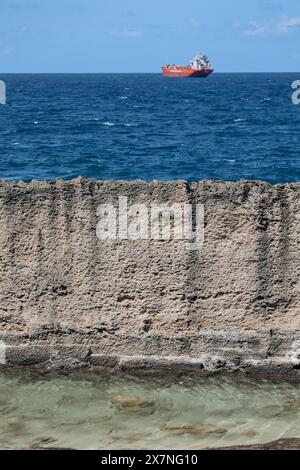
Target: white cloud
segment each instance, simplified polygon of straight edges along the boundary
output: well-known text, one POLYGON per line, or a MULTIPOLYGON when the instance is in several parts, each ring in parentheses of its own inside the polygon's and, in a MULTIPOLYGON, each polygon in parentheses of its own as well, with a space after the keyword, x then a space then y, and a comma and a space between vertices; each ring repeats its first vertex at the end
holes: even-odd
POLYGON ((286 17, 282 19, 279 25, 279 31, 283 33, 287 33, 300 26, 300 16, 297 17, 289 18, 286 17))
POLYGON ((287 18, 289 17, 283 17, 278 21, 270 21, 260 24, 255 21, 249 22, 249 28, 242 30, 242 33, 247 36, 266 36, 287 34, 293 31, 300 26, 300 16, 295 17, 287 18))
POLYGON ((1 48, 0 46, 0 56, 4 57, 10 55, 12 51, 13 50, 9 47, 5 47, 1 48))
POLYGON ((195 28, 199 28, 201 26, 199 22, 199 21, 194 18, 190 18, 189 21, 190 25, 195 28))
POLYGON ((243 33, 244 34, 248 36, 264 36, 268 34, 269 34, 270 30, 266 25, 260 25, 256 22, 254 21, 250 21, 252 22, 249 22, 250 29, 244 30, 243 33))
POLYGON ((143 36, 143 32, 140 30, 118 29, 112 30, 110 34, 115 37, 116 37, 137 38, 143 36))

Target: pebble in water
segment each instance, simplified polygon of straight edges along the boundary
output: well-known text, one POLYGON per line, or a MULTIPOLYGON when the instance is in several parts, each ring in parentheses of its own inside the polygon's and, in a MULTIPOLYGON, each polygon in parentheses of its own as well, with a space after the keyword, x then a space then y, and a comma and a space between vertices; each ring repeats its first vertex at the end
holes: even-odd
POLYGON ((210 425, 200 425, 187 423, 178 424, 170 425, 166 426, 165 430, 175 435, 186 435, 184 434, 195 436, 202 438, 207 438, 212 435, 217 436, 221 436, 227 433, 227 429, 210 425))
POLYGON ((250 438, 255 437, 257 436, 257 432, 253 429, 246 429, 244 430, 243 430, 239 432, 239 436, 244 437, 248 437, 250 438))
POLYGON ((138 409, 145 408, 152 408, 155 406, 155 402, 150 400, 143 400, 138 397, 131 395, 121 395, 112 398, 112 402, 124 408, 134 408, 138 409))

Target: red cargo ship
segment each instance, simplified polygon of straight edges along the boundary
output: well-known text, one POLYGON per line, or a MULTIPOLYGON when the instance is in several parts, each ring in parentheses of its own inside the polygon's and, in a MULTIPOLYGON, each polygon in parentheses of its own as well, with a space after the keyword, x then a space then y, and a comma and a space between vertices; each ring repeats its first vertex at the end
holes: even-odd
POLYGON ((165 77, 181 78, 188 77, 200 77, 204 78, 208 76, 213 72, 213 68, 211 63, 208 58, 204 55, 200 53, 194 57, 191 61, 189 66, 171 65, 166 65, 162 67, 163 72, 165 77))

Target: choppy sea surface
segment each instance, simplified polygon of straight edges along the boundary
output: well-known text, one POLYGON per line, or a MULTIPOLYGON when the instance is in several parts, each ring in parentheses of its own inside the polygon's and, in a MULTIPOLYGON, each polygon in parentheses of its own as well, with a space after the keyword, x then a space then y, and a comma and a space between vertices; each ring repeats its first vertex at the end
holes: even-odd
POLYGON ((292 82, 300 78, 300 74, 215 74, 206 79, 165 79, 159 74, 94 74, 12 75, 0 74, 0 79, 5 80, 7 85, 7 104, 0 107, 0 178, 18 180, 65 178, 69 179, 80 175, 100 179, 142 179, 148 181, 155 179, 184 179, 191 181, 207 179, 238 180, 242 178, 266 180, 273 183, 300 181, 300 107, 292 104, 292 82))
POLYGON ((109 376, 105 377, 86 372, 73 372, 69 374, 42 374, 37 372, 8 370, 0 372, 0 448, 58 448, 97 449, 196 449, 244 444, 266 443, 281 438, 300 438, 300 390, 298 385, 286 382, 254 381, 247 379, 214 378, 193 380, 187 379, 177 380, 140 379, 131 377, 109 376))

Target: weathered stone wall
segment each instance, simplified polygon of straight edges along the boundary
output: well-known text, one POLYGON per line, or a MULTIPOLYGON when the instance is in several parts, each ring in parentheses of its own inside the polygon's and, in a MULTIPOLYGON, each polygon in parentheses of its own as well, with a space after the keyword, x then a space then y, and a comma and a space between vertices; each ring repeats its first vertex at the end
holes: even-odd
POLYGON ((260 182, 245 182, 233 183, 205 181, 189 185, 184 181, 152 183, 84 180, 80 178, 72 181, 13 183, 2 181, 0 185, 0 339, 6 343, 7 364, 39 364, 49 366, 76 366, 91 365, 115 367, 124 370, 142 370, 166 369, 190 371, 270 371, 298 375, 300 367, 300 298, 299 294, 300 184, 273 186, 260 182), (129 204, 140 203, 203 203, 205 208, 205 241, 201 250, 189 251, 185 240, 156 241, 152 240, 99 240, 96 235, 98 204, 106 203, 117 204, 119 196, 127 196, 129 204))

